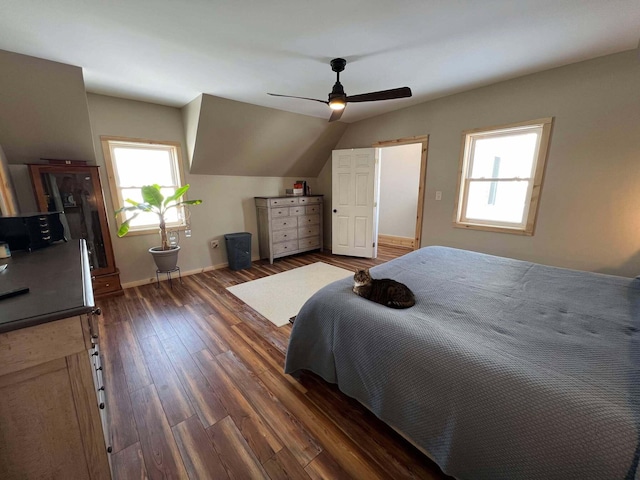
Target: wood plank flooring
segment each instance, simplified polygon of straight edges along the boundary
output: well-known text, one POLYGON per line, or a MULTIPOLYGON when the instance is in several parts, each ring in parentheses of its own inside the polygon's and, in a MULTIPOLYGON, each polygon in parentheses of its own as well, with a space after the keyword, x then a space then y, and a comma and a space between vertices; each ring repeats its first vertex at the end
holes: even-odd
POLYGON ((128 289, 123 296, 97 301, 103 312, 100 327, 113 449, 112 460, 115 479, 168 478, 211 479, 356 479, 397 478, 448 479, 436 465, 361 405, 315 375, 306 373, 298 380, 284 374, 283 367, 291 326, 276 327, 227 291, 226 287, 320 261, 348 269, 374 266, 406 253, 402 248, 382 247, 376 260, 336 256, 326 253, 303 254, 278 260, 272 265, 265 261, 254 262, 251 269, 235 272, 225 269, 184 277, 182 285, 174 281, 172 290, 167 282, 128 289))

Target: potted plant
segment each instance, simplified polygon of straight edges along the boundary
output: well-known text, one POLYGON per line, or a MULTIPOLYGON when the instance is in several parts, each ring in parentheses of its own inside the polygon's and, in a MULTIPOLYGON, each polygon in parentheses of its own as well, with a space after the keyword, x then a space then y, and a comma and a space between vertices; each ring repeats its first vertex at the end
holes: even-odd
POLYGON ((122 222, 117 233, 118 237, 123 237, 130 231, 130 222, 141 213, 155 213, 159 218, 159 225, 161 240, 161 246, 149 248, 149 251, 152 255, 159 271, 171 271, 175 269, 177 264, 177 259, 180 248, 180 246, 170 246, 167 238, 165 213, 170 209, 185 205, 197 205, 202 203, 202 200, 179 200, 189 189, 191 185, 188 184, 178 188, 174 194, 165 198, 161 192, 161 188, 158 184, 143 186, 141 190, 142 194, 143 204, 129 198, 125 201, 132 205, 121 208, 115 212, 116 216, 122 212, 135 212, 134 215, 122 222))

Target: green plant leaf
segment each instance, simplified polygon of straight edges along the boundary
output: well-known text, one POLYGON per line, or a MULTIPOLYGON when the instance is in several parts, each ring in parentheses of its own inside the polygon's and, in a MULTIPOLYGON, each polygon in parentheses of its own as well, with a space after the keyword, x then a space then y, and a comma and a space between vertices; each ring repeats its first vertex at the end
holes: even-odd
POLYGON ((182 196, 189 190, 190 186, 191 185, 187 184, 177 189, 175 193, 164 200, 164 206, 167 206, 171 201, 175 201, 176 200, 182 196))
POLYGON ((144 211, 151 211, 151 206, 147 203, 141 203, 135 200, 130 199, 126 199, 125 201, 130 204, 134 206, 138 209, 144 211))
POLYGON ((198 205, 202 203, 202 200, 186 200, 181 202, 175 203, 165 208, 165 211, 170 209, 176 207, 184 205, 198 205))
POLYGON ((130 227, 130 222, 134 219, 140 214, 138 213, 126 220, 121 224, 117 233, 118 237, 122 237, 126 235, 129 231, 130 227))
POLYGON ((151 211, 151 207, 148 204, 144 203, 139 203, 132 201, 126 200, 133 204, 133 206, 129 206, 123 207, 119 209, 114 212, 117 218, 117 215, 123 212, 136 211, 142 211, 146 212, 151 211))
POLYGON ((153 185, 147 185, 141 188, 143 200, 151 206, 161 208, 164 197, 160 191, 159 185, 155 184, 153 185))

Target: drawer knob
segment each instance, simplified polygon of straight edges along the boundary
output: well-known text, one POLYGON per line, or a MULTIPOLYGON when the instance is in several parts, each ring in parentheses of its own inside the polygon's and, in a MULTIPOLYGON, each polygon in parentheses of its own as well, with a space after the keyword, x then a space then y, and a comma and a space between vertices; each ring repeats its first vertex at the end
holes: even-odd
POLYGON ((108 287, 111 285, 108 283, 106 283, 105 286, 108 287))
POLYGON ((102 401, 99 405, 100 410, 101 409, 104 409, 105 407, 104 401, 103 403, 102 401))
POLYGON ((112 446, 108 446, 110 447, 107 447, 107 451, 108 453, 112 453, 113 449, 112 450, 112 446))
POLYGON ((284 237, 286 238, 287 236, 285 233, 284 237))
POLYGON ((102 311, 101 313, 101 308, 95 308, 92 312, 93 315, 97 315, 97 316, 101 315, 102 311))

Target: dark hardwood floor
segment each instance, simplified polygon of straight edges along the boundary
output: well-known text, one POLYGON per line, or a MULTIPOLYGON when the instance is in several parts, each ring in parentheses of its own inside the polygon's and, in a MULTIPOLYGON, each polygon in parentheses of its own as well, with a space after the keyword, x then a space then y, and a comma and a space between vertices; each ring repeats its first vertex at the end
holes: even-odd
POLYGON ((159 288, 149 285, 126 290, 124 296, 97 301, 103 312, 100 325, 113 448, 112 460, 115 479, 143 478, 238 479, 261 478, 279 479, 406 478, 437 479, 447 478, 436 465, 357 402, 312 374, 303 374, 299 381, 283 373, 283 364, 291 326, 276 327, 227 291, 226 287, 320 261, 348 269, 379 264, 406 253, 405 249, 380 247, 378 259, 372 260, 336 256, 326 253, 305 254, 278 260, 272 265, 265 261, 254 262, 251 269, 234 272, 226 268, 183 278, 183 284, 162 282, 159 288))

